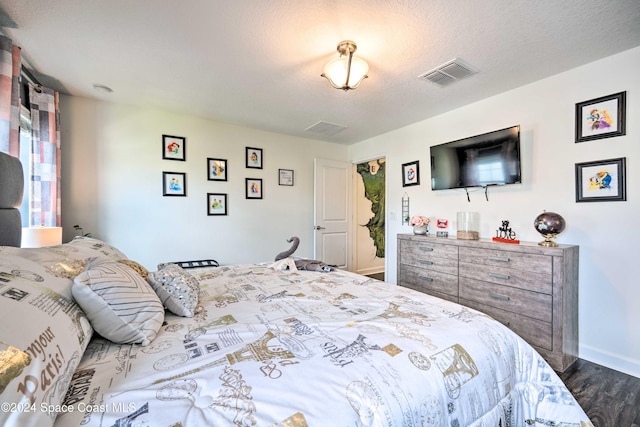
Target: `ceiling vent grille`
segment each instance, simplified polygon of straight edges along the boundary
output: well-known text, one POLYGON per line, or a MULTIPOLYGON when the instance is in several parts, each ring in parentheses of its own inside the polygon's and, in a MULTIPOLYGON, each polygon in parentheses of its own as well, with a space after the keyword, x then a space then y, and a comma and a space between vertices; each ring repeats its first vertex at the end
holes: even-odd
POLYGON ((458 80, 469 76, 477 72, 478 70, 463 62, 462 60, 456 58, 418 76, 419 79, 431 82, 440 87, 444 87, 458 80))
POLYGON ((320 121, 304 130, 305 131, 329 136, 334 135, 348 128, 345 126, 337 124, 323 121, 320 121))

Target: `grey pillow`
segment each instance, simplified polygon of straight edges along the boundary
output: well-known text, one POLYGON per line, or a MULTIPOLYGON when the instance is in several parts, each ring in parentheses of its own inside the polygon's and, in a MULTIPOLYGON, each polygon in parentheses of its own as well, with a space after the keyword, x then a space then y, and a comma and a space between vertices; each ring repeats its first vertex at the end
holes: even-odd
POLYGON ((148 281, 166 308, 173 313, 179 316, 188 317, 193 317, 198 301, 200 289, 199 282, 182 268, 175 264, 164 264, 159 271, 148 273, 148 281))

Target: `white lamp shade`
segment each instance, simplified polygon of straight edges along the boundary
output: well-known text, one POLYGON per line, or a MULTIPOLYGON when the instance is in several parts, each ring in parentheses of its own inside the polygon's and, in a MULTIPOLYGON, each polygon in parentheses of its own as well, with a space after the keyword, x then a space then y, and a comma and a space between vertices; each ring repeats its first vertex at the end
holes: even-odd
POLYGON ((324 68, 324 72, 323 76, 326 77, 334 88, 342 89, 347 88, 354 89, 359 86, 363 79, 367 77, 368 65, 365 61, 352 55, 351 66, 351 72, 349 76, 349 81, 347 81, 349 59, 348 55, 331 60, 324 68))
POLYGON ((29 227, 22 229, 22 233, 21 248, 34 248, 60 245, 62 242, 62 227, 29 227))

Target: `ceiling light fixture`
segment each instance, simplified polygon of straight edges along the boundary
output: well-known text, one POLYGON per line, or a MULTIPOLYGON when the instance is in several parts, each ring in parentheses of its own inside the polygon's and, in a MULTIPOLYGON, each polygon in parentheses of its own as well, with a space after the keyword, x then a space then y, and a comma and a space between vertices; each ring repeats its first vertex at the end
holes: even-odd
POLYGON ((326 78, 334 88, 346 91, 357 88, 364 79, 367 78, 368 64, 363 60, 353 55, 357 48, 356 43, 352 41, 346 40, 338 43, 337 50, 340 55, 339 58, 334 59, 327 63, 321 76, 326 78))

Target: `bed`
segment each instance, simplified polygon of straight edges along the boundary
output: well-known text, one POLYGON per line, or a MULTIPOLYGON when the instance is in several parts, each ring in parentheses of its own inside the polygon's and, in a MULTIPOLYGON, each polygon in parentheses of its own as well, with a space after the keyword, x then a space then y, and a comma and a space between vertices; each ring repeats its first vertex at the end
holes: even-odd
POLYGON ((22 168, 18 160, 0 152, 0 422, 3 427, 240 426, 304 427, 329 426, 589 426, 593 425, 558 376, 534 349, 503 325, 478 311, 408 289, 310 262, 296 263, 291 257, 265 264, 225 266, 207 262, 161 264, 151 272, 107 242, 82 236, 62 245, 43 248, 19 248, 21 237, 22 168))
POLYGON ((591 422, 553 370, 534 349, 500 323, 473 309, 346 271, 302 271, 287 259, 274 263, 184 269, 169 262, 150 272, 110 244, 96 239, 81 237, 57 247, 31 249, 0 246, 0 426, 298 426, 591 426, 591 422))

